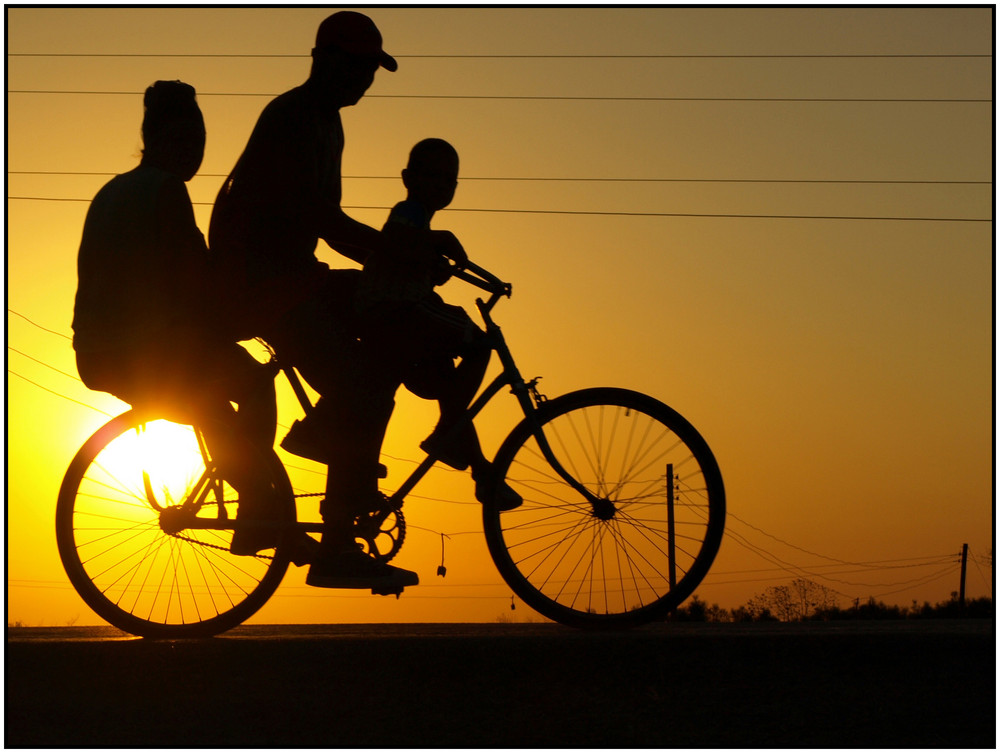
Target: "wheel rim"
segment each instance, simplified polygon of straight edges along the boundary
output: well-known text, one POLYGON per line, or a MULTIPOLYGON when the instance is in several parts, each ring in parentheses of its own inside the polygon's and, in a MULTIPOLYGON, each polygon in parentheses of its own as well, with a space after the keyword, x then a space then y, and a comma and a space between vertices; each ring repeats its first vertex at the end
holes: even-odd
POLYGON ((589 500, 560 478, 545 459, 538 442, 525 427, 502 449, 498 461, 506 470, 507 482, 525 498, 522 506, 506 513, 487 512, 493 556, 509 584, 530 605, 552 619, 581 626, 640 623, 661 616, 681 603, 703 578, 717 550, 721 536, 724 505, 721 478, 711 452, 689 424, 661 403, 623 391, 597 391, 555 404, 545 415, 544 432, 557 459, 589 491, 589 500), (674 478, 668 483, 668 468, 674 478))
POLYGON ((79 453, 61 491, 58 518, 60 551, 69 576, 80 595, 101 617, 129 632, 152 637, 212 634, 238 624, 262 605, 278 585, 288 562, 275 556, 275 550, 264 550, 255 557, 235 556, 228 551, 232 535, 231 521, 236 517, 237 493, 225 482, 208 480, 197 436, 191 427, 160 420, 137 426, 134 421, 122 421, 101 431, 79 453), (182 504, 200 484, 204 503, 195 511, 182 509, 182 504), (218 529, 197 527, 217 525, 218 529))

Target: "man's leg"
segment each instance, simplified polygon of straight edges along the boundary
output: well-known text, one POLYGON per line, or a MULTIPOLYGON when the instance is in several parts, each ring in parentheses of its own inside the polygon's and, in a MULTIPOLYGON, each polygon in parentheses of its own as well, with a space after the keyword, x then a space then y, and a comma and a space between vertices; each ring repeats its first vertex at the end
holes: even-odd
POLYGON ((357 340, 342 298, 351 295, 356 276, 332 270, 329 284, 318 296, 296 309, 268 339, 283 360, 294 365, 310 385, 323 396, 309 421, 318 424, 330 443, 327 496, 321 507, 325 527, 320 552, 307 578, 308 584, 324 587, 398 589, 418 583, 417 574, 381 563, 360 551, 355 542, 353 524, 355 516, 370 509, 377 492, 380 447, 392 409, 396 383, 386 371, 375 367, 373 355, 357 340))

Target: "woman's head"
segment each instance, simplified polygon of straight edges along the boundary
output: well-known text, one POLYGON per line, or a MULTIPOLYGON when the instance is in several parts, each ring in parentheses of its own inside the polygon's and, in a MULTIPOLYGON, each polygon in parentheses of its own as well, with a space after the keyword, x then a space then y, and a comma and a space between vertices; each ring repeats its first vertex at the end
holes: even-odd
POLYGON ((186 181, 193 177, 203 161, 206 134, 203 116, 196 101, 194 87, 179 81, 158 81, 146 89, 144 100, 144 116, 142 124, 143 150, 143 163, 154 165, 177 175, 186 181))

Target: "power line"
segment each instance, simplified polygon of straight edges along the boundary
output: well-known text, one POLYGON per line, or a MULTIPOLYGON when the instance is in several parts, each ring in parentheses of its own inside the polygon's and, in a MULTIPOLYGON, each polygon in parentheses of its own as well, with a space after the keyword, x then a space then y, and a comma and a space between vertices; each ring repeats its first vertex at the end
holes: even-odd
MULTIPOLYGON (((393 56, 398 59, 563 59, 571 60, 592 59, 598 60, 615 59, 842 59, 991 59, 993 55, 988 53, 855 53, 767 54, 636 54, 398 54, 393 56)), ((24 57, 85 58, 89 57, 120 58, 269 58, 309 59, 311 55, 300 53, 50 53, 7 53, 7 57, 24 57)))
MULTIPOLYGON (((902 587, 887 591, 883 591, 877 594, 874 594, 872 598, 880 597, 898 593, 929 584, 937 580, 942 579, 947 576, 952 575, 957 567, 957 565, 952 566, 926 577, 907 582, 902 587)), ((900 585, 898 584, 885 584, 888 585, 900 585)))
POLYGON ((8 345, 7 349, 41 365, 42 365, 62 375, 73 379, 77 381, 81 381, 77 375, 71 374, 47 363, 13 347, 8 345))
MULTIPOLYGON (((466 212, 537 214, 601 216, 699 218, 762 219, 852 220, 899 221, 956 222, 992 222, 992 218, 917 217, 866 216, 753 214, 709 213, 636 212, 545 210, 475 208, 458 208, 452 207, 441 211, 466 212)), ((366 207, 360 206, 348 207, 344 209, 391 209, 388 207, 366 207)))
MULTIPOLYGON (((993 180, 919 180, 843 179, 733 179, 691 178, 641 178, 619 177, 573 177, 513 176, 462 176, 460 182, 480 181, 485 182, 599 182, 622 183, 711 183, 734 184, 830 184, 921 185, 993 185, 993 180)), ((66 171, 23 171, 7 170, 8 175, 87 176, 114 176, 118 174, 114 172, 66 171)), ((342 175, 343 180, 399 180, 399 175, 342 175)), ((227 178, 228 174, 199 173, 194 177, 209 178, 227 178)))
POLYGON ((728 511, 728 517, 784 545, 810 555, 835 562, 839 564, 845 564, 857 566, 861 563, 849 562, 836 558, 814 552, 792 544, 749 523, 741 519, 730 511, 728 511))
POLYGON ((95 411, 111 418, 113 415, 105 411, 43 386, 8 368, 7 373, 17 377, 45 391, 81 406, 95 411))
POLYGON ((731 529, 727 529, 724 534, 733 541, 765 560, 796 577, 818 578, 819 579, 856 587, 874 588, 907 584, 915 581, 905 581, 887 584, 883 583, 869 583, 845 580, 826 573, 816 572, 814 566, 805 567, 786 561, 749 541, 745 537, 731 529))
MULTIPOLYGON (((839 97, 833 98, 811 97, 667 97, 635 96, 578 96, 508 95, 366 94, 366 99, 467 100, 521 101, 646 102, 747 102, 770 103, 975 103, 993 103, 992 98, 858 98, 839 97)), ((134 91, 8 89, 7 94, 88 95, 140 97, 144 92, 134 91)), ((276 97, 280 93, 224 92, 199 92, 198 97, 276 97)))
POLYGON ((63 333, 45 327, 35 322, 26 316, 8 307, 7 312, 16 316, 17 316, 31 324, 37 328, 49 333, 59 336, 68 340, 72 340, 71 337, 63 333))
MULTIPOLYGON (((941 564, 942 562, 954 560, 956 555, 952 553, 938 555, 866 561, 854 563, 847 563, 863 568, 873 570, 924 567, 941 564), (891 564, 893 563, 909 563, 907 564, 891 564)), ((747 569, 720 571, 712 570, 715 575, 730 575, 774 572, 782 568, 754 568, 747 569)), ((837 567, 839 563, 844 561, 834 559, 834 563, 810 565, 814 568, 830 568, 837 567)), ((794 545, 787 544, 795 549, 794 545)))
MULTIPOLYGON (((583 216, 690 218, 755 219, 882 221, 959 222, 993 222, 992 218, 873 216, 845 215, 803 215, 712 213, 648 212, 569 210, 548 210, 448 207, 441 212, 493 213, 583 216)), ((90 202, 92 199, 57 197, 7 196, 8 200, 48 201, 61 202, 90 202)), ((350 210, 374 210, 387 211, 392 208, 388 206, 358 206, 344 205, 341 209, 350 210)), ((213 202, 191 202, 197 206, 213 206, 213 202)))

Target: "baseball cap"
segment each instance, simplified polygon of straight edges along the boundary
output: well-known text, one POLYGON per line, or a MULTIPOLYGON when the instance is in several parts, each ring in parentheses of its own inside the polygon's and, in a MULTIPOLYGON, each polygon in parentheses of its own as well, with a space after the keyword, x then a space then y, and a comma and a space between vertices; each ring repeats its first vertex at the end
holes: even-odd
POLYGON ((396 71, 398 67, 396 60, 382 49, 382 37, 374 22, 366 15, 352 11, 340 11, 326 18, 318 28, 315 47, 319 49, 335 47, 354 55, 376 58, 380 65, 390 71, 396 71))

